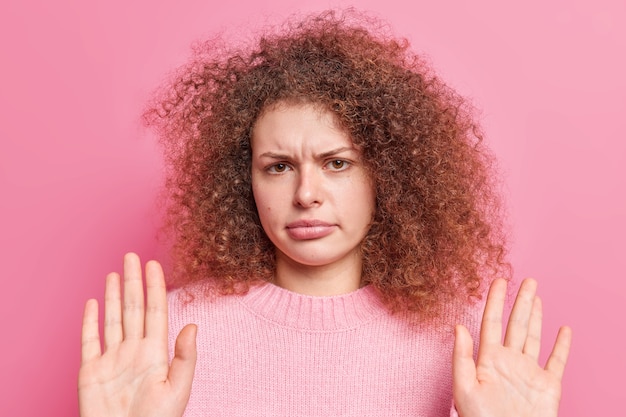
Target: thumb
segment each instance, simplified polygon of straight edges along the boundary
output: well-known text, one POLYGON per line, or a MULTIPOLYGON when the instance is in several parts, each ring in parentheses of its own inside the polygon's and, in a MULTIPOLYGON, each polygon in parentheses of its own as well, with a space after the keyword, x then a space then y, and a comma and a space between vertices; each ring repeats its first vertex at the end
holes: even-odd
POLYGON ((187 324, 181 331, 177 337, 175 345, 175 352, 171 364, 168 377, 173 387, 183 396, 188 399, 190 393, 196 362, 197 353, 196 346, 197 325, 193 324, 187 324))
POLYGON ((473 343, 471 335, 465 326, 461 325, 457 325, 455 329, 455 339, 453 351, 452 367, 453 379, 453 389, 455 402, 463 392, 468 392, 476 380, 476 366, 473 357, 473 343))

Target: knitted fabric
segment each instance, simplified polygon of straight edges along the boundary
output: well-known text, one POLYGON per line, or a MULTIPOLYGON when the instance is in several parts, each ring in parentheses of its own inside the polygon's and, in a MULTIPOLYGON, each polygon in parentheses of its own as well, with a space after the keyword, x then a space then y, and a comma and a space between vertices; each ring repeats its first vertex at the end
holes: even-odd
MULTIPOLYGON (((401 314, 391 315, 380 301, 375 290, 369 286, 345 295, 326 297, 315 297, 294 293, 271 284, 265 284, 253 288, 244 296, 222 296, 209 301, 199 285, 169 293, 170 349, 172 353, 175 337, 185 324, 194 323, 198 326, 197 344, 198 358, 190 399, 184 417, 285 416, 295 417, 326 416, 362 417, 367 416, 447 417, 451 415, 452 394, 451 363, 453 340, 453 325, 430 326, 411 324, 401 314)), ((460 316, 473 335, 477 335, 479 311, 475 308, 460 316)))

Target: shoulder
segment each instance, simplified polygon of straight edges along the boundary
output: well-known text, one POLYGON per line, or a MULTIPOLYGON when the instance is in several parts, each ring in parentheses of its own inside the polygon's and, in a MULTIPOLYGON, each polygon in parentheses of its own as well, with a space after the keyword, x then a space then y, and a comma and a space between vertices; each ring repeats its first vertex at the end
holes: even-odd
POLYGON ((208 308, 213 305, 219 305, 225 303, 232 303, 232 301, 247 293, 237 294, 221 294, 211 282, 207 280, 193 283, 173 289, 168 290, 167 296, 168 306, 170 310, 191 310, 199 308, 203 309, 208 308))
POLYGON ((189 323, 200 323, 206 320, 207 317, 217 314, 221 311, 232 308, 236 301, 237 296, 233 295, 218 295, 207 282, 200 282, 191 284, 169 291, 167 297, 169 322, 172 329, 178 329, 189 323))
POLYGON ((174 289, 168 291, 167 296, 168 306, 170 309, 175 308, 183 308, 191 304, 195 304, 204 302, 209 292, 208 284, 200 282, 202 283, 195 283, 174 289))

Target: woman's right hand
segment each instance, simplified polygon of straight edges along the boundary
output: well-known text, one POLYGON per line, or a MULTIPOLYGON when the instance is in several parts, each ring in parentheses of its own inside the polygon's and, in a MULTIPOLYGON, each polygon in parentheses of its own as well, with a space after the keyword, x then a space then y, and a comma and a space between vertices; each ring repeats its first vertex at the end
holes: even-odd
POLYGON ((177 337, 174 357, 170 365, 168 361, 168 328, 166 291, 162 268, 157 261, 151 261, 146 264, 146 282, 147 294, 145 306, 144 301, 141 265, 138 255, 130 253, 124 256, 123 302, 119 274, 112 273, 107 276, 105 295, 104 344, 102 353, 98 325, 98 304, 96 300, 87 301, 83 318, 82 337, 82 358, 78 381, 79 408, 81 417, 155 416, 172 417, 182 416, 189 398, 196 360, 196 325, 187 325, 177 337))

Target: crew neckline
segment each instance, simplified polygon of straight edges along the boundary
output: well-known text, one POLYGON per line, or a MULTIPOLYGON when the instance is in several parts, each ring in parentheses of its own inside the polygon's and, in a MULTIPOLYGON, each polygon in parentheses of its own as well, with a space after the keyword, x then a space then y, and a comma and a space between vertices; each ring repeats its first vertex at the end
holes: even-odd
POLYGON ((330 296, 314 296, 293 292, 271 283, 264 283, 251 288, 240 300, 253 313, 269 321, 281 326, 304 331, 327 332, 350 330, 370 321, 386 312, 386 308, 380 299, 374 287, 369 285, 349 293, 330 296))

